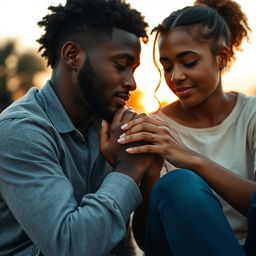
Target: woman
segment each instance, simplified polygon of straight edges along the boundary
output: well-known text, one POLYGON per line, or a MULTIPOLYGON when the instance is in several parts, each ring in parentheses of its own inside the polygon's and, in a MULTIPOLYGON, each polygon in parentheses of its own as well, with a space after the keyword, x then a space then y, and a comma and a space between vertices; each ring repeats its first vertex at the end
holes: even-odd
MULTIPOLYGON (((165 81, 174 94, 178 97, 177 101, 163 108, 154 116, 158 118, 143 117, 132 121, 123 126, 124 133, 117 142, 124 144, 142 140, 149 142, 146 146, 135 147, 126 149, 128 153, 156 153, 166 159, 168 171, 178 168, 184 168, 168 173, 158 182, 153 191, 148 211, 149 212, 146 243, 146 255, 245 255, 239 243, 243 245, 247 232, 246 217, 253 193, 256 189, 254 181, 256 153, 256 98, 233 92, 223 92, 221 76, 226 67, 230 67, 235 57, 235 53, 239 48, 243 39, 247 37, 250 30, 246 17, 242 12, 239 5, 229 0, 198 0, 193 7, 186 7, 170 14, 159 26, 154 29, 159 45, 159 58, 164 71, 165 81), (210 188, 214 189, 214 195, 210 188)), ((141 238, 139 225, 143 219, 143 212, 147 207, 143 206, 135 213, 134 224, 135 237, 141 238)), ((152 175, 156 181, 159 177, 152 175)), ((249 242, 246 247, 251 247, 249 242)))

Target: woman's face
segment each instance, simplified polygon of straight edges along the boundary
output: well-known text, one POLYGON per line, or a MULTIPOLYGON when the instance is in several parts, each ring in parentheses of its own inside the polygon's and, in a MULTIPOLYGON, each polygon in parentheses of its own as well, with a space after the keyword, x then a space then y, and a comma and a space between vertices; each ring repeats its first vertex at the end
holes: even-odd
POLYGON ((189 32, 181 28, 175 28, 166 34, 160 35, 159 42, 159 53, 160 61, 163 67, 166 83, 173 92, 185 106, 195 106, 205 101, 215 92, 217 88, 221 89, 220 70, 220 60, 219 56, 213 56, 208 43, 196 40, 191 36, 189 32))

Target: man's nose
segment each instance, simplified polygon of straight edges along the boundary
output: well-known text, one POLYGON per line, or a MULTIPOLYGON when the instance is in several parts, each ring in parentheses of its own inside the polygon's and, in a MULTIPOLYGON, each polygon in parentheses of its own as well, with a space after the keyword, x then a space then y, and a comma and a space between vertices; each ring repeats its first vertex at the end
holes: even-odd
POLYGON ((133 91, 136 90, 137 86, 136 83, 133 73, 130 74, 124 79, 123 86, 127 88, 129 91, 133 91))

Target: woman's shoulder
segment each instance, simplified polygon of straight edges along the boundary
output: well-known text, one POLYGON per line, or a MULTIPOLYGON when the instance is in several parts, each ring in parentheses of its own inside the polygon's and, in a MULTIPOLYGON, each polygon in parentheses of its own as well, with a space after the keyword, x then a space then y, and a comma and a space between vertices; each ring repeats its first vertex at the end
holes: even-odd
POLYGON ((245 109, 243 110, 254 112, 252 113, 256 112, 256 96, 251 95, 247 95, 243 93, 238 92, 237 95, 238 95, 237 98, 237 105, 238 105, 240 109, 245 109))
POLYGON ((153 113, 151 114, 162 115, 163 115, 163 114, 172 119, 177 119, 177 118, 179 119, 180 114, 179 105, 178 107, 179 103, 180 102, 177 101, 170 103, 167 105, 163 106, 160 110, 153 113))
POLYGON ((173 102, 163 107, 159 110, 150 114, 151 118, 152 117, 156 116, 166 122, 174 128, 178 129, 184 127, 186 127, 186 125, 183 121, 183 119, 179 110, 179 106, 178 108, 179 103, 177 102, 173 102))

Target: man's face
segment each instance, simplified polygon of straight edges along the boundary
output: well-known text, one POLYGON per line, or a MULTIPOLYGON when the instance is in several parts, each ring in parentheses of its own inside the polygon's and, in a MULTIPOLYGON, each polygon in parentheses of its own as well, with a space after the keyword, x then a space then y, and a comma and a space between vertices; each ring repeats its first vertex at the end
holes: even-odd
POLYGON ((125 105, 130 95, 130 91, 136 90, 136 85, 133 74, 136 68, 139 64, 140 51, 141 49, 140 42, 137 36, 126 31, 114 28, 111 40, 102 43, 86 52, 86 60, 78 75, 78 82, 82 93, 94 113, 104 119, 111 120, 115 112, 121 107, 125 105))

